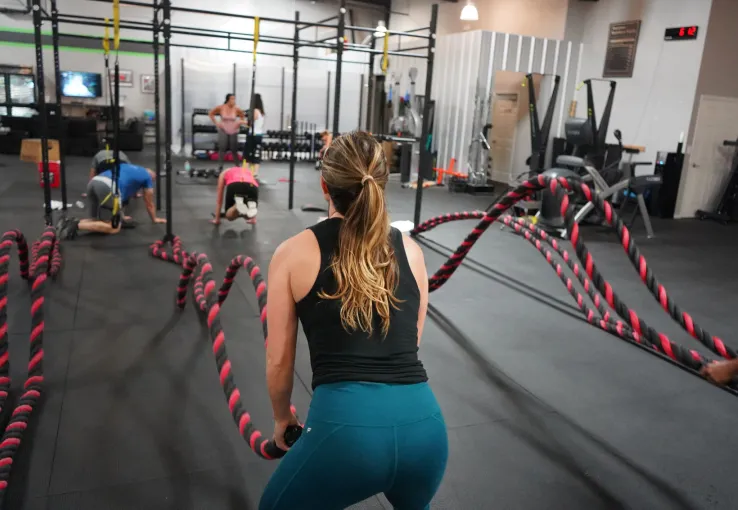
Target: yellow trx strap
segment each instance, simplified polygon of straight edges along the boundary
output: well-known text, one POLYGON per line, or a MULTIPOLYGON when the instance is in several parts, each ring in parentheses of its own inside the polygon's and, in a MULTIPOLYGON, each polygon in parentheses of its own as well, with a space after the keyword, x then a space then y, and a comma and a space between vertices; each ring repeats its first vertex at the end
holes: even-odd
POLYGON ((260 18, 257 16, 254 21, 254 35, 253 52, 252 50, 253 58, 253 62, 256 63, 257 53, 257 48, 259 40, 260 28, 260 18))
POLYGON ((119 0, 114 0, 113 5, 114 27, 114 48, 116 51, 119 49, 120 39, 120 9, 119 0))
POLYGON ((105 58, 107 58, 110 50, 109 31, 109 22, 110 22, 109 18, 105 18, 104 23, 105 21, 104 32, 104 37, 102 43, 105 58))
POLYGON ((381 66, 382 72, 386 75, 389 65, 389 59, 388 55, 389 47, 389 36, 390 36, 389 32, 385 32, 384 37, 383 55, 381 61, 381 66))

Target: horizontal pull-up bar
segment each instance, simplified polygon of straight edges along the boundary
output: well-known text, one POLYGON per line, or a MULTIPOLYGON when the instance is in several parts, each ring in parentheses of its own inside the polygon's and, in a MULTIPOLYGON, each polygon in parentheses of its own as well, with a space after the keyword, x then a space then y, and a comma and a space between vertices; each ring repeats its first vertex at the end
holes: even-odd
MULTIPOLYGON (((242 50, 222 48, 212 47, 205 47, 194 45, 179 44, 175 43, 169 43, 173 47, 178 47, 198 49, 221 51, 226 51, 240 53, 246 53, 251 54, 252 50, 242 50)), ((281 57, 293 59, 293 54, 282 54, 258 51, 257 52, 258 55, 281 57)), ((335 59, 321 57, 299 56, 300 59, 335 62, 335 59)), ((366 65, 366 62, 350 61, 344 60, 343 63, 349 63, 353 64, 366 65)))
MULTIPOLYGON (((77 20, 69 22, 63 19, 58 19, 58 23, 71 23, 79 25, 86 26, 100 27, 104 28, 106 24, 99 22, 93 21, 77 20)), ((141 31, 153 33, 153 27, 147 26, 128 25, 124 23, 120 23, 120 29, 127 30, 141 31)), ((45 21, 52 21, 51 17, 43 17, 42 20, 45 21)), ((90 37, 96 38, 102 40, 104 36, 95 36, 91 35, 90 37)))
POLYGON ((416 46, 418 47, 404 48, 399 48, 395 51, 402 52, 412 51, 423 50, 427 50, 427 46, 416 46))
MULTIPOLYGON (((330 17, 316 21, 315 23, 326 23, 337 19, 339 15, 335 15, 330 17)), ((301 30, 305 28, 308 28, 308 26, 300 26, 297 30, 301 30)), ((334 27, 337 28, 337 25, 334 27)), ((300 24, 303 25, 303 23, 300 24)))
MULTIPOLYGON (((414 32, 408 32, 388 30, 382 30, 390 34, 390 36, 404 36, 423 39, 428 39, 432 38, 429 35, 413 33, 414 32)), ((348 25, 344 27, 347 30, 353 30, 357 31, 374 33, 377 32, 377 28, 371 28, 356 26, 352 26, 348 25)))
MULTIPOLYGON (((231 52, 252 54, 252 50, 244 50, 215 47, 207 47, 195 45, 181 44, 171 42, 169 46, 176 47, 231 52)), ((59 33, 60 37, 76 38, 80 39, 95 40, 101 39, 97 36, 91 35, 64 33, 59 33)), ((281 57, 293 59, 293 55, 289 54, 282 54, 270 52, 257 51, 257 55, 281 57)), ((130 39, 125 39, 121 38, 121 42, 136 44, 153 45, 153 42, 130 39)), ((303 56, 298 57, 301 59, 335 62, 333 58, 303 56)), ((366 62, 352 61, 344 60, 344 63, 349 63, 353 64, 366 65, 366 62)))
MULTIPOLYGON (((119 0, 120 5, 126 5, 151 9, 155 7, 154 3, 147 3, 128 0, 119 0)), ((112 6, 112 2, 109 0, 87 0, 89 1, 101 3, 105 3, 112 6)), ((156 6, 157 9, 162 8, 161 1, 156 6)))
POLYGON ((430 27, 421 27, 415 29, 407 30, 404 32, 410 33, 414 33, 422 31, 429 31, 430 29, 430 27))
MULTIPOLYGON (((181 12, 186 13, 210 15, 243 19, 254 20, 255 16, 220 11, 216 11, 172 6, 171 9, 172 12, 181 12)), ((298 25, 302 27, 311 26, 322 26, 330 28, 336 28, 336 26, 322 23, 305 23, 292 20, 264 17, 259 16, 260 22, 269 22, 293 25, 298 25)))
MULTIPOLYGON (((61 18, 69 18, 71 19, 60 20, 60 22, 70 23, 74 23, 74 20, 80 20, 91 21, 104 22, 104 18, 75 14, 59 14, 58 16, 61 18)), ((139 21, 133 20, 121 20, 121 23, 132 24, 153 28, 154 25, 150 22, 139 21)))

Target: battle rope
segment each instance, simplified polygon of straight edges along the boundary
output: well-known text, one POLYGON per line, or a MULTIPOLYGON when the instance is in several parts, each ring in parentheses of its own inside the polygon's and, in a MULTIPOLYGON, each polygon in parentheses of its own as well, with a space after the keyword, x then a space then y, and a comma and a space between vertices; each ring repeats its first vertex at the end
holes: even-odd
POLYGON ((25 279, 31 278, 31 315, 32 327, 30 335, 30 350, 27 379, 24 384, 24 390, 16 405, 0 440, 0 506, 6 490, 14 457, 20 445, 22 437, 35 407, 40 399, 43 381, 43 346, 44 322, 43 311, 45 298, 44 293, 48 278, 56 276, 61 266, 61 257, 54 228, 48 226, 39 239, 33 245, 33 255, 29 273, 27 242, 19 231, 11 231, 4 234, 0 241, 0 381, 1 395, 3 404, 10 386, 7 341, 7 289, 9 258, 9 252, 14 241, 18 247, 21 277, 25 279))
MULTIPOLYGON (((214 292, 216 286, 211 265, 206 254, 188 253, 183 250, 181 240, 176 236, 172 242, 172 253, 164 251, 164 241, 158 241, 149 247, 152 256, 175 263, 183 268, 177 289, 177 305, 182 309, 186 303, 187 289, 194 275, 193 294, 199 309, 206 315, 212 346, 220 381, 232 416, 242 437, 246 440, 252 450, 261 458, 270 460, 280 458, 287 453, 278 447, 273 439, 267 439, 254 426, 249 413, 245 411, 241 399, 241 393, 235 383, 232 373, 232 367, 227 355, 224 332, 220 320, 220 308, 227 298, 235 277, 241 268, 246 268, 252 281, 258 301, 265 342, 268 337, 266 317, 266 287, 260 269, 251 258, 240 256, 234 258, 227 269, 225 278, 216 296, 214 292)), ((289 446, 295 442, 301 432, 301 427, 291 427, 285 435, 285 441, 289 446)))
MULTIPOLYGON (((693 370, 697 370, 706 363, 712 361, 702 356, 698 351, 688 350, 673 342, 663 335, 667 343, 665 348, 663 343, 659 344, 649 343, 648 338, 638 334, 627 324, 619 320, 613 320, 602 302, 600 294, 593 291, 594 287, 588 277, 555 240, 551 240, 542 230, 535 231, 535 226, 522 219, 513 220, 509 215, 502 220, 517 233, 530 242, 549 263, 566 287, 585 316, 587 322, 623 339, 646 346, 693 370), (584 302, 584 298, 573 286, 572 280, 564 275, 560 264, 554 260, 550 251, 542 245, 549 242, 557 251, 577 277, 599 311, 601 316, 596 315, 584 302)), ((655 330, 655 335, 662 335, 655 330)), ((642 321, 642 327, 646 327, 642 321)))
MULTIPOLYGON (((501 220, 516 233, 530 242, 549 263, 564 284, 584 315, 588 323, 599 327, 622 338, 624 334, 627 339, 640 344, 642 339, 637 335, 632 335, 630 329, 624 329, 624 324, 620 321, 613 321, 610 316, 610 312, 598 291, 586 274, 557 240, 552 238, 533 224, 521 218, 514 219, 511 215, 504 215, 501 220), (561 265, 554 260, 550 251, 543 247, 541 241, 554 248, 574 274, 599 312, 599 316, 586 305, 583 296, 574 288, 572 280, 564 275, 561 265)), ((485 214, 482 210, 469 212, 451 213, 439 216, 423 223, 423 232, 447 222, 463 219, 482 219, 485 214)), ((657 350, 654 345, 648 345, 657 350)))
MULTIPOLYGON (((571 241, 588 277, 607 302, 625 321, 632 334, 621 325, 618 329, 639 341, 643 340, 672 359, 694 370, 701 368, 708 360, 695 351, 686 349, 670 341, 668 337, 645 324, 634 311, 626 307, 613 291, 612 287, 600 274, 591 255, 582 241, 579 232, 579 226, 574 221, 574 208, 570 206, 568 192, 580 194, 602 212, 608 224, 614 227, 620 238, 622 245, 641 278, 665 310, 688 332, 712 351, 729 359, 736 355, 718 337, 714 337, 698 326, 686 312, 681 312, 675 304, 669 299, 663 286, 659 284, 634 242, 628 230, 607 201, 592 192, 588 186, 577 179, 553 178, 541 175, 534 179, 525 182, 501 198, 484 213, 469 213, 446 215, 429 220, 419 225, 412 231, 413 235, 429 230, 441 224, 458 219, 481 217, 481 221, 466 238, 448 260, 430 279, 430 291, 440 288, 461 263, 474 244, 488 227, 516 202, 533 192, 549 186, 561 202, 561 212, 565 219, 571 241)), ((539 235, 542 231, 533 227, 539 235)))

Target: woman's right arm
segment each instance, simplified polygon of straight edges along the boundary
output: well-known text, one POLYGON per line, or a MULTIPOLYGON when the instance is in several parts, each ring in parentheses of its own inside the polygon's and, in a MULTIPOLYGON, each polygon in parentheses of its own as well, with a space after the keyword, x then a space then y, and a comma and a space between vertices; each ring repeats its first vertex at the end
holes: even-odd
POLYGON ((427 271, 422 250, 416 242, 407 235, 403 235, 403 241, 408 261, 418 286, 420 294, 420 298, 417 327, 418 333, 418 346, 420 345, 427 313, 429 294, 429 287, 427 271))
POLYGON ((216 115, 220 114, 220 105, 215 107, 211 110, 210 111, 208 115, 212 122, 219 128, 219 124, 215 117, 216 115))

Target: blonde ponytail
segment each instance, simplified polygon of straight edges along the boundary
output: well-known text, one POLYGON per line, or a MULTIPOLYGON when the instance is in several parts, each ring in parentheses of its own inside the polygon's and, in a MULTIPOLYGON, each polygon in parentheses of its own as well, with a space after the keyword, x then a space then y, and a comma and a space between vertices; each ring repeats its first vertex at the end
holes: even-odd
POLYGON ((381 323, 382 334, 386 336, 389 328, 391 308, 396 308, 399 301, 394 294, 398 279, 398 269, 394 251, 390 238, 390 226, 384 191, 389 174, 382 148, 368 133, 354 132, 343 136, 333 141, 323 160, 323 177, 337 211, 344 215, 339 234, 337 250, 332 259, 331 267, 337 282, 336 294, 319 293, 322 299, 341 299, 341 320, 346 330, 360 330, 370 334, 374 331, 375 312, 381 323))

